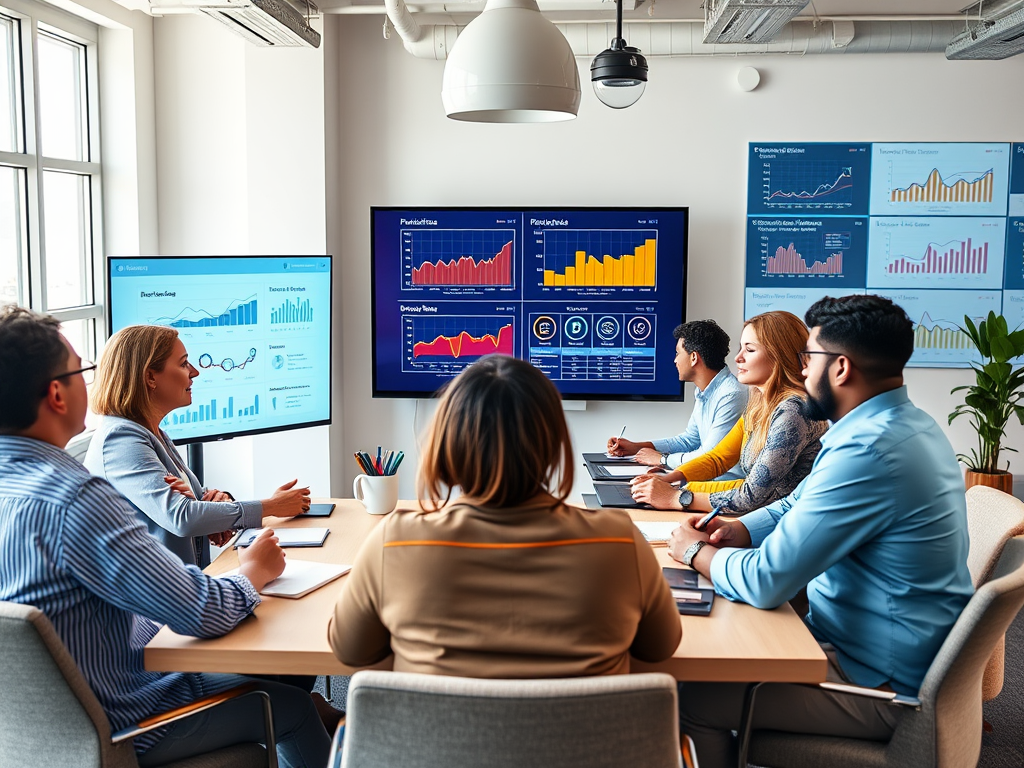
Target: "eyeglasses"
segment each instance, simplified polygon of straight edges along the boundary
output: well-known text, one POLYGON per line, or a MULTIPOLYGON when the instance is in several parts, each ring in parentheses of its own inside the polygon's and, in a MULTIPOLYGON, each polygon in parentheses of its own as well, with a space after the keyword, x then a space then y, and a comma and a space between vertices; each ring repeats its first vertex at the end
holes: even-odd
POLYGON ((89 363, 81 368, 63 373, 53 377, 54 380, 61 379, 75 375, 82 374, 84 382, 87 386, 92 384, 94 380, 94 372, 98 364, 83 360, 82 363, 89 363))
POLYGON ((832 352, 821 350, 804 350, 798 353, 799 360, 802 367, 807 367, 809 364, 811 359, 811 355, 840 356, 845 353, 832 352))

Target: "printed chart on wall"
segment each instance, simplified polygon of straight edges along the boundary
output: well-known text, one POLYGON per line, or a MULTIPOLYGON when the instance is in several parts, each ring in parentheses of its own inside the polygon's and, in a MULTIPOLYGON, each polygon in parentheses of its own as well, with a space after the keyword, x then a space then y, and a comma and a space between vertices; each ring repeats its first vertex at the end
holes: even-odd
POLYGON ((966 367, 977 358, 977 351, 959 328, 967 315, 978 321, 991 310, 1004 313, 1010 326, 1024 325, 1024 143, 752 143, 749 148, 745 318, 770 310, 788 310, 800 316, 819 298, 869 292, 890 297, 906 309, 915 324, 915 350, 909 365, 920 367, 966 367))

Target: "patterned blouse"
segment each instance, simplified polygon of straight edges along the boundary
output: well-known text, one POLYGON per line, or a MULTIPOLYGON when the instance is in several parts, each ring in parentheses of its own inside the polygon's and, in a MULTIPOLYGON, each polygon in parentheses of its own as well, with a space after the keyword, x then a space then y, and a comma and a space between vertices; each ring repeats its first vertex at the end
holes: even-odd
POLYGON ((769 504, 791 493, 808 474, 821 448, 820 438, 828 428, 828 422, 808 420, 803 414, 801 398, 794 396, 782 402, 771 415, 765 446, 756 453, 748 442, 743 418, 739 420, 731 432, 710 452, 678 467, 688 480, 687 487, 690 491, 710 493, 711 508, 720 509, 726 514, 741 515, 769 504), (712 481, 738 461, 746 476, 746 480, 712 481))

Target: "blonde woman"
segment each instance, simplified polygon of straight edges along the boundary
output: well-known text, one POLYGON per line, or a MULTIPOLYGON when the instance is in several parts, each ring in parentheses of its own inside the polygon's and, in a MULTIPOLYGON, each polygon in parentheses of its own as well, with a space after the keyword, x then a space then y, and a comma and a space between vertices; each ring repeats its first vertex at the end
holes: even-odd
POLYGON ((693 459, 666 475, 641 475, 633 480, 633 498, 659 509, 701 511, 719 510, 726 515, 742 515, 786 496, 807 476, 821 447, 820 438, 827 429, 827 422, 810 420, 804 413, 805 394, 800 356, 808 340, 808 330, 799 318, 789 312, 773 311, 753 317, 744 326, 736 361, 738 380, 752 389, 743 417, 712 451, 693 459), (738 461, 746 476, 745 480, 713 481, 738 461), (675 481, 684 484, 681 489, 674 487, 675 481))
POLYGON ((261 527, 264 516, 291 517, 309 510, 309 488, 297 487, 294 480, 281 486, 268 500, 237 501, 227 492, 203 487, 182 460, 170 438, 158 426, 170 411, 192 404, 192 382, 199 372, 188 361, 188 354, 176 330, 167 327, 138 325, 124 328, 110 338, 99 363, 91 395, 92 410, 103 416, 83 463, 94 474, 105 478, 130 501, 150 532, 185 563, 204 567, 210 563, 210 537, 223 544, 224 534, 234 528, 261 527))
POLYGON ((677 608, 653 553, 627 515, 617 510, 583 510, 564 503, 574 484, 572 447, 558 391, 545 375, 525 361, 493 354, 470 366, 449 384, 438 404, 422 458, 418 483, 421 509, 396 511, 382 520, 364 544, 343 587, 328 633, 332 650, 342 662, 356 667, 372 664, 394 652, 394 670, 484 678, 547 678, 629 673, 630 655, 652 663, 670 657, 682 635, 677 608))

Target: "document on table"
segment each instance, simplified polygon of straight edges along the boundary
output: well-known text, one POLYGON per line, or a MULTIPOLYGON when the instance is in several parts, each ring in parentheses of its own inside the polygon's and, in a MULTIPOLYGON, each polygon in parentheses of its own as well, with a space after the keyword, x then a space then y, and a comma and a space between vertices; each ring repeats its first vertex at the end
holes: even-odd
POLYGON ((674 521, 665 522, 659 521, 634 521, 635 526, 639 529, 644 537, 652 546, 667 545, 672 533, 680 524, 674 521))
POLYGON ((651 468, 644 465, 609 465, 607 466, 602 466, 603 471, 607 476, 619 478, 632 478, 647 473, 651 468))
MULTIPOLYGON (((287 558, 284 572, 277 578, 270 582, 260 591, 261 595, 294 598, 299 598, 336 579, 351 570, 352 565, 316 562, 287 558)), ((238 574, 238 568, 221 575, 228 576, 238 574)))

